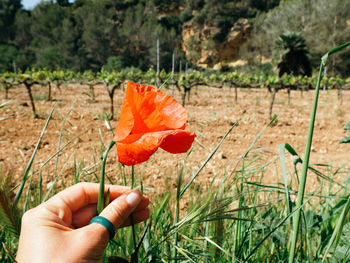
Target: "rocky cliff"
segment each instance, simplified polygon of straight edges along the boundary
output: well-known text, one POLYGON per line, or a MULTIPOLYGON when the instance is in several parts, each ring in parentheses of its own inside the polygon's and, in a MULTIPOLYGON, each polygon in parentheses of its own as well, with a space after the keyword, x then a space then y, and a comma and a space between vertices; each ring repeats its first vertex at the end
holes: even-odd
POLYGON ((206 25, 200 26, 196 26, 191 20, 183 25, 182 37, 183 41, 182 47, 186 54, 187 58, 193 63, 204 68, 212 68, 219 69, 223 65, 227 65, 234 66, 244 64, 244 61, 240 60, 239 55, 239 50, 248 38, 252 29, 252 24, 246 19, 242 18, 235 23, 229 31, 223 41, 218 41, 216 36, 220 33, 221 28, 206 25))

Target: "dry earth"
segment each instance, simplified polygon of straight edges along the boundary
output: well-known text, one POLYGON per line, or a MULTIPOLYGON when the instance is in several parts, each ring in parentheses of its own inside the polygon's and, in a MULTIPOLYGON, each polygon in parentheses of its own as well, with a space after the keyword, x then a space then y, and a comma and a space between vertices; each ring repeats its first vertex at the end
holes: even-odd
MULTIPOLYGON (((95 88, 96 98, 94 102, 85 94, 88 90, 87 86, 69 85, 58 90, 54 88, 54 101, 48 102, 41 99, 48 93, 46 88, 35 87, 36 106, 42 119, 33 119, 24 87, 12 88, 9 93, 10 105, 0 109, 0 160, 3 172, 11 170, 14 185, 20 181, 49 114, 54 105, 58 103, 40 146, 34 162, 34 181, 39 178, 38 172, 42 164, 57 151, 57 148, 62 120, 75 101, 74 107, 64 126, 61 147, 75 136, 81 135, 61 153, 57 168, 57 174, 61 173, 59 182, 71 183, 74 177, 73 160, 79 163, 84 160, 81 180, 93 180, 99 173, 95 164, 99 160, 102 140, 106 146, 112 138, 112 133, 107 127, 102 117, 109 109, 109 99, 103 85, 95 88)), ((198 141, 195 142, 193 151, 186 162, 189 175, 197 170, 234 122, 241 118, 238 126, 234 128, 216 154, 196 180, 198 187, 207 186, 216 173, 218 181, 231 171, 257 135, 269 121, 268 114, 269 93, 265 90, 238 90, 238 104, 234 103, 234 90, 200 87, 192 92, 190 101, 186 106, 189 115, 187 129, 196 132, 198 141)), ((250 157, 259 157, 260 163, 272 161, 264 175, 265 183, 274 184, 282 180, 277 150, 280 143, 289 143, 302 156, 303 154, 314 91, 304 92, 303 97, 300 92, 292 91, 291 104, 288 105, 286 91, 278 91, 274 108, 274 113, 280 114, 276 125, 267 128, 252 150, 250 157)), ((336 180, 342 181, 350 165, 350 144, 338 144, 339 139, 347 134, 342 128, 350 119, 350 91, 343 92, 343 105, 338 102, 336 91, 321 91, 311 156, 311 163, 331 164, 334 168, 327 168, 328 172, 335 171, 337 167, 343 167, 336 180)), ((175 187, 176 175, 186 154, 174 155, 158 150, 149 161, 136 167, 137 174, 142 176, 143 184, 151 191, 175 187)), ((108 176, 116 183, 122 183, 115 147, 110 153, 107 166, 108 176)), ((56 158, 54 158, 43 167, 42 172, 45 184, 53 180, 56 158)), ((119 116, 123 94, 123 90, 118 90, 115 96, 115 116, 119 116)), ((309 187, 314 188, 316 176, 310 176, 309 187)), ((3 89, 0 93, 1 103, 5 102, 3 89)), ((114 120, 110 123, 115 127, 118 121, 114 120)), ((176 98, 180 99, 180 94, 175 93, 176 98)), ((164 92, 171 94, 170 89, 164 92)))

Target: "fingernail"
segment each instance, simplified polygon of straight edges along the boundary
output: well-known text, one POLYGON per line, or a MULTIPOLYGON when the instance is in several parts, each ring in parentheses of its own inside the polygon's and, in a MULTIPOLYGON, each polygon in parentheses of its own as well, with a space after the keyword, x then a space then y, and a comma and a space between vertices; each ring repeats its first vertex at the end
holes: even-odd
POLYGON ((138 191, 134 191, 130 193, 129 193, 127 197, 126 198, 127 203, 132 206, 134 206, 138 204, 141 199, 141 196, 139 192, 138 191))

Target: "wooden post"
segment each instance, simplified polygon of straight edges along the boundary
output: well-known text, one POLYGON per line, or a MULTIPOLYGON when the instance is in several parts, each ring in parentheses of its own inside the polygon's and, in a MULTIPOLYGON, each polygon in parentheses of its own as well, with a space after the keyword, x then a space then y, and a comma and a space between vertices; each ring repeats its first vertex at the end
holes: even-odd
POLYGON ((17 67, 16 62, 17 61, 13 60, 13 69, 16 76, 17 74, 17 67))
MULTIPOLYGON (((323 75, 324 79, 325 79, 327 75, 327 68, 325 65, 324 72, 324 77, 323 75)), ((325 81, 324 83, 323 90, 325 91, 327 88, 325 81)))
POLYGON ((159 76, 160 72, 159 65, 160 64, 159 57, 160 50, 159 49, 159 39, 157 39, 157 72, 156 85, 159 90, 160 85, 159 80, 159 76))
POLYGON ((172 97, 174 97, 174 92, 175 88, 174 83, 174 78, 175 62, 175 55, 173 52, 172 57, 172 76, 171 74, 172 82, 172 97))
POLYGON ((31 104, 34 117, 34 118, 38 118, 38 116, 36 112, 34 101, 31 90, 31 88, 34 83, 32 82, 26 81, 26 79, 23 83, 26 88, 28 95, 30 99, 31 104))
POLYGON ((275 87, 273 87, 269 89, 271 96, 270 98, 269 113, 270 120, 272 120, 272 116, 273 118, 272 114, 273 106, 276 94, 276 92, 277 92, 275 87))

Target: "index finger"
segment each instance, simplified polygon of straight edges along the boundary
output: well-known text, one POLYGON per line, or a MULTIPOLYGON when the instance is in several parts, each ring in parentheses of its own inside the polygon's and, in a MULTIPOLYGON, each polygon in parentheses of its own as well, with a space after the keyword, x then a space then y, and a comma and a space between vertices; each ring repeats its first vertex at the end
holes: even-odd
MULTIPOLYGON (((97 203, 99 191, 99 184, 95 183, 79 183, 64 190, 60 192, 56 195, 47 201, 47 204, 51 204, 60 206, 60 207, 64 206, 72 212, 74 212, 83 207, 89 204, 97 203)), ((105 188, 110 190, 110 198, 112 201, 124 193, 131 189, 128 187, 116 185, 106 185, 105 188)))

